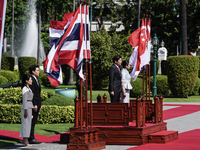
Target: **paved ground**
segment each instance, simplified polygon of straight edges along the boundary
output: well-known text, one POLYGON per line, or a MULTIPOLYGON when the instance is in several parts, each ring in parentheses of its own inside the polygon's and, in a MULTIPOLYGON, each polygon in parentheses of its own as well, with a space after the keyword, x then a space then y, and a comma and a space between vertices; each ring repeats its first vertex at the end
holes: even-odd
MULTIPOLYGON (((165 120, 166 123, 167 121, 167 130, 172 130, 179 131, 179 133, 185 132, 196 129, 200 129, 200 119, 196 119, 200 117, 200 109, 199 111, 189 114, 171 119, 165 120)), ((15 144, 17 145, 1 148, 0 149, 5 150, 44 150, 65 150, 67 149, 67 145, 66 144, 52 143, 48 143, 36 144, 31 147, 23 147, 21 143, 15 144)), ((135 146, 123 145, 124 146, 118 145, 107 145, 105 149, 103 150, 125 150, 135 146)), ((196 105, 200 105, 200 103, 163 103, 166 104, 175 104, 196 105)), ((163 110, 173 109, 174 108, 181 107, 179 106, 165 106, 164 105, 163 110)))

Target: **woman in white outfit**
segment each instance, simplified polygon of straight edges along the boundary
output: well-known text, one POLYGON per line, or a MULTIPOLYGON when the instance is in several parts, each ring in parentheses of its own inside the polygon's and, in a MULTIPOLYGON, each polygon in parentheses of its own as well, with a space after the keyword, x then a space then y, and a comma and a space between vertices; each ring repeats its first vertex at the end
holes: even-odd
POLYGON ((121 71, 122 79, 122 91, 123 93, 121 95, 121 102, 124 103, 129 103, 130 91, 132 88, 131 83, 130 85, 131 77, 128 71, 130 68, 130 63, 126 60, 122 62, 123 68, 121 71))
POLYGON ((27 74, 26 73, 22 79, 22 98, 21 115, 21 129, 19 137, 23 137, 23 141, 21 142, 25 145, 23 146, 31 146, 28 141, 28 139, 30 135, 31 126, 32 114, 32 109, 34 108, 32 103, 33 95, 33 94, 30 88, 29 89, 29 85, 32 85, 32 79, 30 75, 27 74))

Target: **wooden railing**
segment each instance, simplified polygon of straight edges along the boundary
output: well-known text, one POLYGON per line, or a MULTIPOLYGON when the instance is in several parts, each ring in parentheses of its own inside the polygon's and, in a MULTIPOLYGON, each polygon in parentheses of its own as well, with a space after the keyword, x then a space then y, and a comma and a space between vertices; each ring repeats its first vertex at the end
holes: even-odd
MULTIPOLYGON (((128 126, 130 121, 131 122, 136 121, 136 127, 144 127, 146 122, 156 123, 163 122, 163 98, 161 94, 159 98, 158 98, 156 94, 154 98, 154 102, 153 104, 152 100, 146 100, 143 96, 141 100, 138 96, 135 100, 130 100, 130 104, 126 103, 107 103, 107 98, 106 94, 103 94, 103 100, 99 94, 97 98, 97 103, 93 103, 93 125, 108 126, 128 126)), ((81 126, 80 125, 80 103, 78 98, 75 98, 75 127, 81 126)), ((88 110, 86 113, 85 104, 85 98, 83 98, 83 125, 85 124, 86 120, 87 117, 89 126, 91 124, 90 115, 90 103, 88 103, 88 110)))

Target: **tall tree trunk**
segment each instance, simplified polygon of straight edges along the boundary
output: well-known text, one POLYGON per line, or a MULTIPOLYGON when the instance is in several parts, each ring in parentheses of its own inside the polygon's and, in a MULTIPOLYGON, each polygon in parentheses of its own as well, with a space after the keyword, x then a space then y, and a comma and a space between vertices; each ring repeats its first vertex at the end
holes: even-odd
POLYGON ((138 28, 140 28, 140 12, 141 0, 138 0, 138 28))
POLYGON ((181 35, 182 45, 182 49, 183 55, 187 55, 188 46, 187 41, 187 19, 186 15, 187 17, 186 6, 186 0, 180 0, 180 12, 181 28, 181 35))

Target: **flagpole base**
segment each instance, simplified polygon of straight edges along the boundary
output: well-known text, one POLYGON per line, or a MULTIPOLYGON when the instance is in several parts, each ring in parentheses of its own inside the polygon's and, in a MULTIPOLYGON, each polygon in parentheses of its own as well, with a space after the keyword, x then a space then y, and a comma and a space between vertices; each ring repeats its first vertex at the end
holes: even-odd
POLYGON ((99 129, 90 127, 86 128, 84 127, 83 129, 79 128, 75 131, 72 133, 70 133, 70 142, 71 143, 67 144, 67 150, 100 150, 105 148, 105 141, 99 141, 98 138, 98 133, 99 129))

